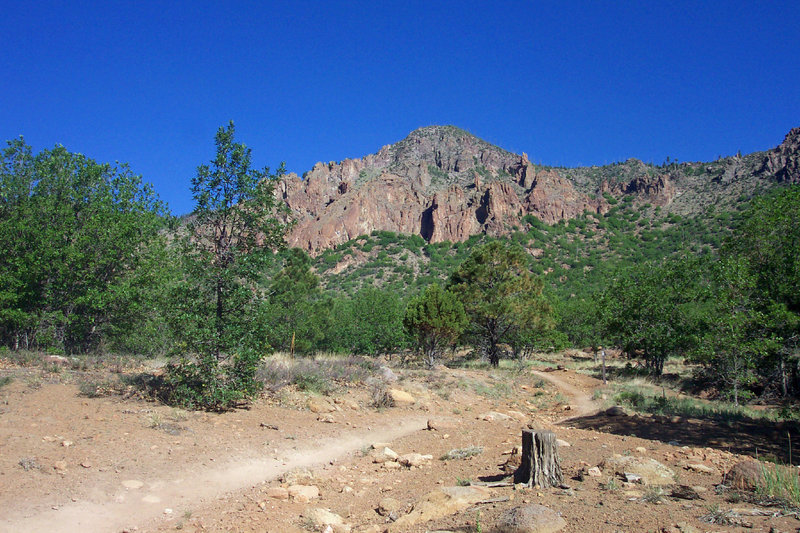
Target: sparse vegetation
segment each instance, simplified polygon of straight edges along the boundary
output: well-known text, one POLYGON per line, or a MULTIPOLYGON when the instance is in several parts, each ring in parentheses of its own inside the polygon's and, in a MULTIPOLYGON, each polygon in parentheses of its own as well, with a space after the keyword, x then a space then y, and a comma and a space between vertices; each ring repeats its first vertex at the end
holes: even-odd
POLYGON ((464 459, 478 455, 483 452, 483 447, 479 446, 468 446, 468 447, 452 449, 441 457, 439 458, 442 460, 455 460, 464 459))

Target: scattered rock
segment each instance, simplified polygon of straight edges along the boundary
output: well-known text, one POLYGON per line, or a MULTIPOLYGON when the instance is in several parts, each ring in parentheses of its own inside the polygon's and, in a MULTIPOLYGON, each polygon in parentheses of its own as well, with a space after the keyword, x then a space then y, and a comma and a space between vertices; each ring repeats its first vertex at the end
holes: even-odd
POLYGON ((424 455, 417 453, 410 453, 402 455, 398 458, 398 462, 402 465, 408 467, 417 467, 428 463, 433 459, 432 455, 424 455))
POLYGON ((506 420, 512 419, 510 416, 502 413, 492 411, 479 415, 478 418, 485 421, 506 420))
POLYGON ((556 445, 560 447, 571 447, 571 444, 568 442, 564 440, 560 439, 556 439, 556 445))
POLYGON ((339 515, 334 513, 327 509, 319 508, 312 508, 303 512, 302 517, 316 530, 320 530, 330 528, 330 532, 343 533, 351 531, 351 526, 344 523, 343 518, 339 515))
POLYGON ((676 499, 693 500, 697 500, 701 499, 701 497, 696 490, 692 487, 684 485, 678 485, 673 487, 670 494, 671 497, 676 499))
POLYGON ((586 472, 588 476, 593 477, 600 477, 602 476, 602 472, 600 468, 595 466, 596 467, 589 468, 586 472))
POLYGON ((628 416, 628 414, 622 407, 618 406, 612 406, 601 413, 606 416, 610 416, 614 417, 621 416, 628 416))
POLYGON ((375 451, 373 454, 373 463, 379 464, 384 463, 390 461, 395 461, 398 459, 399 455, 388 447, 384 447, 382 451, 375 451))
POLYGON ((357 411, 360 410, 360 405, 355 401, 349 398, 337 398, 333 400, 336 405, 340 405, 351 410, 357 411))
POLYGON ((289 499, 289 493, 287 489, 283 487, 269 487, 266 492, 267 497, 279 500, 286 501, 289 499))
POLYGON ((764 479, 763 465, 758 461, 750 459, 746 459, 735 464, 725 476, 723 482, 736 489, 743 490, 750 490, 754 489, 763 483, 764 479))
POLYGON ((301 503, 307 503, 315 499, 319 498, 320 493, 318 487, 311 485, 293 485, 288 487, 288 495, 291 500, 301 503))
POLYGON ((336 406, 326 399, 321 397, 313 397, 309 399, 307 405, 310 410, 315 413, 328 413, 333 412, 337 410, 336 406))
POLYGON ((716 468, 700 463, 694 463, 686 465, 686 469, 701 473, 710 474, 719 474, 716 468))
POLYGON ((642 477, 639 475, 631 473, 624 473, 624 477, 626 482, 628 483, 637 484, 641 484, 642 482, 642 477))
POLYGON ((399 512, 403 505, 396 499, 390 497, 386 497, 381 500, 378 506, 377 511, 381 516, 387 517, 394 513, 399 512))
POLYGON ((641 447, 636 447, 635 451, 640 454, 643 455, 647 453, 647 452, 646 448, 639 446, 641 447))
POLYGON ((73 445, 73 442, 69 440, 64 440, 61 442, 61 446, 65 447, 69 447, 73 445))
POLYGON ((478 486, 443 487, 424 496, 420 501, 416 502, 412 511, 391 524, 388 530, 393 533, 407 531, 414 525, 457 513, 476 503, 491 497, 492 491, 487 488, 478 486))
POLYGON ((381 366, 380 369, 381 378, 387 382, 394 382, 398 379, 396 375, 389 367, 385 366, 381 366))
POLYGON ((336 422, 334 418, 331 414, 321 414, 321 415, 317 417, 317 421, 325 423, 334 423, 336 422))
POLYGON ((67 462, 63 460, 59 460, 54 463, 53 467, 56 472, 60 474, 62 474, 66 472, 67 468, 67 462))
POLYGON ((390 389, 386 392, 393 401, 395 405, 399 406, 406 405, 413 405, 416 401, 414 397, 410 394, 402 390, 398 389, 390 389))
POLYGON ((387 461, 383 463, 383 468, 390 470, 397 470, 401 468, 402 468, 402 466, 399 462, 395 461, 387 461))
POLYGON ((297 485, 310 484, 314 477, 313 473, 310 470, 302 468, 297 468, 288 471, 281 476, 280 481, 289 485, 297 485))
POLYGON ((91 462, 87 460, 80 462, 80 466, 87 469, 92 468, 92 466, 93 466, 91 462))
POLYGON ((605 460, 601 465, 605 470, 609 470, 618 475, 625 476, 628 474, 633 474, 641 477, 641 482, 646 485, 669 485, 674 484, 674 479, 675 473, 664 465, 650 458, 646 458, 627 456, 623 456, 617 454, 605 460))
POLYGON ((453 430, 458 429, 459 425, 455 419, 437 418, 427 420, 427 429, 434 431, 442 431, 453 430))
POLYGON ((546 507, 539 505, 532 504, 513 508, 500 515, 498 519, 495 531, 499 533, 551 533, 559 531, 567 525, 566 521, 556 512, 546 507))

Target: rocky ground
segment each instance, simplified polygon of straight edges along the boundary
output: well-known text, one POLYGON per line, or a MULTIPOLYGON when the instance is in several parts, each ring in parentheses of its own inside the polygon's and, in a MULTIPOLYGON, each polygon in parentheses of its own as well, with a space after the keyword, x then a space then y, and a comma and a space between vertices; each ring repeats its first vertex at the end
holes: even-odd
MULTIPOLYGON (((351 387, 325 398, 287 389, 257 401, 249 409, 220 414, 185 412, 132 397, 111 396, 91 398, 82 395, 67 373, 6 366, 1 373, 15 378, 0 389, 0 531, 238 531, 470 532, 511 531, 615 532, 620 531, 798 531, 800 521, 790 512, 717 493, 724 474, 744 458, 721 447, 702 446, 690 421, 670 421, 628 414, 618 409, 599 412, 591 397, 600 382, 585 375, 566 370, 522 372, 439 368, 433 371, 396 370, 399 380, 385 384, 395 395, 395 407, 374 409, 368 387, 351 387), (564 485, 548 489, 514 486, 507 477, 516 468, 522 429, 552 429, 558 438, 564 485), (671 424, 686 436, 667 442, 625 434, 620 420, 635 422, 632 428, 671 424), (613 426, 614 434, 599 430, 613 426)), ((713 427, 705 427, 701 433, 713 436, 713 427)))

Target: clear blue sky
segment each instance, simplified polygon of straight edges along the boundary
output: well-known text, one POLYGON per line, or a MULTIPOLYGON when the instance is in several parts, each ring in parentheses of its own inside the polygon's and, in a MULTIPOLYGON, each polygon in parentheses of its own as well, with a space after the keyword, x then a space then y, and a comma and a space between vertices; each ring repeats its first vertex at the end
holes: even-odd
POLYGON ((58 143, 103 162, 124 161, 151 183, 176 215, 193 209, 188 186, 197 166, 212 159, 215 130, 232 119, 236 122, 238 139, 252 148, 256 165, 274 167, 285 160, 290 171, 302 173, 316 162, 364 156, 401 139, 414 128, 434 124, 455 124, 510 151, 527 152, 533 161, 561 165, 601 164, 634 157, 659 163, 667 157, 688 161, 766 149, 779 144, 789 129, 800 124, 800 1, 649 2, 471 1, 332 2, 306 2, 5 2, 0 19, 0 135, 4 141, 21 135, 38 151, 58 143))

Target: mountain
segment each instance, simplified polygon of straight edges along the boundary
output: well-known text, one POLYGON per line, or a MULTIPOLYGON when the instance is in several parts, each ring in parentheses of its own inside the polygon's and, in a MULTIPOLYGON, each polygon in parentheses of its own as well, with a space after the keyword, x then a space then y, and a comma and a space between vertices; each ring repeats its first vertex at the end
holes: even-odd
POLYGON ((549 167, 531 163, 525 153, 518 155, 494 146, 455 126, 432 126, 413 131, 404 139, 360 159, 346 159, 340 162, 318 163, 301 177, 290 173, 281 184, 279 193, 292 211, 296 224, 289 236, 289 245, 316 253, 378 230, 421 236, 426 242, 462 242, 475 234, 505 235, 529 214, 548 224, 577 217, 585 213, 604 214, 624 196, 645 210, 657 207, 672 214, 697 215, 712 205, 725 207, 778 184, 800 182, 800 127, 790 131, 781 145, 769 151, 721 158, 714 162, 649 164, 633 159, 611 165, 573 168, 549 167))

